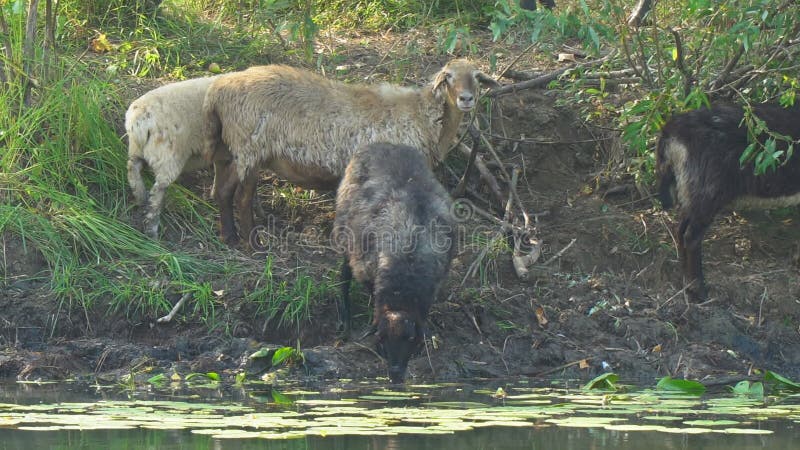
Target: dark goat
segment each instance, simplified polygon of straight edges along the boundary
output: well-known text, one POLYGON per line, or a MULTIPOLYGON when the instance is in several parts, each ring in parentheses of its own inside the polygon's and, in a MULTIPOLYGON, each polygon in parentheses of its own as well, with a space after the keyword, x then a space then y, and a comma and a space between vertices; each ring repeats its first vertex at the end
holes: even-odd
MULTIPOLYGON (((676 237, 680 260, 689 298, 694 301, 704 299, 707 294, 702 268, 702 242, 705 231, 711 224, 716 213, 736 200, 736 206, 768 208, 793 205, 800 202, 800 159, 796 155, 775 170, 756 177, 752 161, 742 168, 739 159, 748 144, 747 129, 743 122, 743 111, 741 107, 729 104, 722 104, 674 116, 663 128, 656 153, 656 167, 661 201, 665 209, 670 208, 676 199, 679 207, 676 237)), ((754 114, 765 122, 770 130, 796 140, 800 137, 800 104, 788 109, 775 104, 764 103, 753 107, 754 114)), ((778 140, 778 148, 786 148, 786 144, 778 140)), ((763 143, 767 136, 759 136, 763 143)))
POLYGON ((373 297, 374 309, 372 326, 377 338, 377 351, 387 360, 389 376, 393 383, 402 383, 410 357, 419 350, 424 340, 424 324, 430 307, 447 275, 452 257, 454 229, 451 198, 434 176, 422 152, 408 146, 379 143, 366 146, 357 151, 348 166, 337 193, 334 241, 345 256, 342 268, 342 299, 339 305, 340 317, 349 332, 350 309, 349 288, 353 276, 368 288, 373 297))

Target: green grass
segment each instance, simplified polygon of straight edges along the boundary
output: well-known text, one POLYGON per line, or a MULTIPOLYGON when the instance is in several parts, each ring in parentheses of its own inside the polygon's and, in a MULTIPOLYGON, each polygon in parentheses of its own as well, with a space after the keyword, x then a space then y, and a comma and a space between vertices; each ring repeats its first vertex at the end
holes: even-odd
POLYGON ((312 305, 332 295, 333 282, 329 273, 328 280, 320 280, 310 275, 306 269, 298 267, 282 279, 274 275, 274 258, 270 255, 266 261, 261 275, 253 288, 245 296, 246 300, 257 305, 256 315, 263 319, 265 323, 277 327, 293 325, 298 326, 309 321, 311 317, 312 305))
MULTIPOLYGON (((116 88, 84 68, 73 67, 71 75, 36 91, 36 105, 22 109, 18 117, 8 114, 0 115, 4 151, 0 159, 0 185, 3 193, 0 205, 0 232, 10 232, 18 236, 26 246, 41 253, 50 272, 50 284, 54 297, 89 309, 100 299, 106 299, 113 310, 124 307, 131 312, 150 312, 162 310, 166 307, 163 291, 154 289, 142 279, 164 277, 178 286, 222 269, 218 263, 192 255, 172 251, 161 243, 149 239, 130 226, 128 195, 125 176, 126 146, 113 125, 116 119, 107 116, 108 101, 119 103, 113 96, 116 88)), ((183 207, 179 214, 166 214, 173 226, 188 222, 196 223, 199 213, 196 199, 185 191, 173 190, 170 197, 183 207)), ((19 103, 20 90, 9 89, 0 93, 0 110, 14 111, 19 103)), ((209 241, 213 241, 212 224, 200 222, 190 230, 204 232, 209 241)))

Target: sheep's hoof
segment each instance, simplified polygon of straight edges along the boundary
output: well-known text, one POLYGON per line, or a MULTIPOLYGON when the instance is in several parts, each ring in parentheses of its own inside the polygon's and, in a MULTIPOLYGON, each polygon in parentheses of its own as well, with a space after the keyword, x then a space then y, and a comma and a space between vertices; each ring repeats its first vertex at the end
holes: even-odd
POLYGON ((343 340, 348 340, 351 335, 352 329, 350 324, 339 320, 336 326, 336 331, 337 337, 343 340))
POLYGON ((134 198, 134 205, 137 207, 141 207, 148 203, 149 198, 149 194, 145 191, 142 193, 137 194, 134 190, 133 196, 134 198))
POLYGON ((149 237, 155 240, 159 239, 158 238, 158 222, 152 223, 146 219, 145 223, 144 228, 144 233, 149 237))
POLYGON ((237 246, 240 242, 240 238, 235 234, 231 235, 222 235, 221 238, 222 242, 228 246, 233 248, 237 246))

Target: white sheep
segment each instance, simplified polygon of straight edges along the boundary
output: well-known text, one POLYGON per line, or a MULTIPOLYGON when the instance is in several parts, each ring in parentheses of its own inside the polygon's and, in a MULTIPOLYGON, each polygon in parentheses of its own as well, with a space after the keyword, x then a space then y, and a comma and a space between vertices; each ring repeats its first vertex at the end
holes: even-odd
POLYGON ((420 89, 387 84, 373 85, 349 84, 327 79, 311 72, 282 65, 260 66, 221 76, 209 86, 204 105, 207 158, 211 158, 215 151, 230 152, 233 163, 215 172, 216 200, 220 209, 221 238, 231 245, 238 240, 233 217, 233 197, 237 184, 243 183, 238 205, 242 235, 249 240, 253 225, 252 204, 259 167, 269 169, 281 178, 307 188, 335 189, 356 149, 374 142, 403 144, 422 149, 430 166, 442 160, 452 145, 464 114, 475 107, 480 83, 498 86, 497 82, 482 72, 471 62, 459 59, 448 62, 435 76, 432 82, 420 89))
POLYGON ((149 194, 149 206, 145 218, 144 231, 155 239, 158 233, 159 217, 167 187, 175 181, 181 173, 208 167, 210 163, 202 156, 204 146, 202 129, 204 125, 201 114, 204 97, 209 86, 216 77, 206 77, 168 84, 148 92, 132 102, 126 112, 125 125, 129 142, 128 155, 128 180, 137 204, 143 205, 148 199, 148 195, 141 174, 143 163, 147 163, 156 178, 149 194))

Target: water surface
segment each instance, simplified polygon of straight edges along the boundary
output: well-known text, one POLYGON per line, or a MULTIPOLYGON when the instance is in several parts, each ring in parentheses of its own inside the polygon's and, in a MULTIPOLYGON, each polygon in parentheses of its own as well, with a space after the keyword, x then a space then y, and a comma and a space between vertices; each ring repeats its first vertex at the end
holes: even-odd
POLYGON ((183 386, 149 390, 127 390, 116 387, 94 388, 76 384, 28 385, 0 384, 0 449, 362 449, 435 449, 439 450, 502 449, 797 449, 800 438, 800 400, 796 397, 772 399, 770 403, 723 394, 700 397, 661 394, 648 391, 619 394, 588 393, 578 390, 533 388, 522 380, 475 385, 413 386, 391 391, 376 383, 357 383, 320 387, 298 386, 276 390, 263 384, 240 387, 213 385, 190 389, 183 386))

